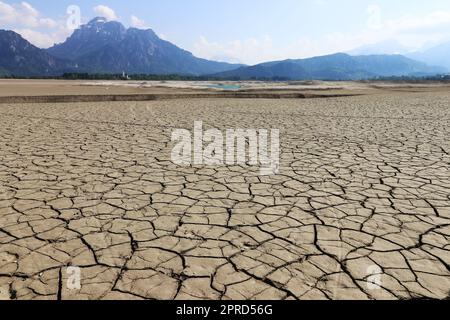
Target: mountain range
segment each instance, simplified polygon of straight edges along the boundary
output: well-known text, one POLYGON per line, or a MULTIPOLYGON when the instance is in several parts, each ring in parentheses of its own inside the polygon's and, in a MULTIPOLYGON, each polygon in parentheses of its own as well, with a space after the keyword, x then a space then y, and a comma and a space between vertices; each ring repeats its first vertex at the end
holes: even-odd
POLYGON ((12 31, 8 31, 0 30, 0 74, 7 75, 13 74, 19 76, 47 76, 59 74, 68 70, 72 70, 74 66, 70 62, 59 59, 51 55, 45 51, 36 47, 24 39, 18 34, 12 31))
POLYGON ((408 57, 418 60, 423 61, 429 64, 442 66, 450 70, 450 42, 446 42, 427 49, 412 53, 408 54, 408 57))
MULTIPOLYGON (((33 76, 55 76, 66 72, 77 73, 96 73, 115 74, 119 73, 164 75, 173 74, 195 76, 207 75, 225 79, 283 79, 302 80, 306 79, 331 80, 355 80, 386 76, 406 76, 435 74, 447 72, 444 68, 430 66, 426 64, 398 54, 352 55, 342 53, 306 59, 275 61, 249 66, 212 61, 195 57, 192 53, 182 49, 169 42, 162 39, 151 29, 143 30, 135 28, 125 28, 121 23, 98 17, 78 29, 65 41, 48 49, 39 49, 13 31, 0 30, 0 75, 33 76)), ((367 47, 365 53, 371 50, 367 47)), ((444 47, 441 51, 449 50, 444 47)))
POLYGON ((382 55, 387 54, 392 55, 394 54, 407 55, 407 54, 415 51, 414 48, 405 46, 396 40, 391 39, 375 43, 363 45, 345 53, 355 56, 362 55, 382 55))
POLYGON ((450 71, 450 42, 444 42, 437 45, 426 45, 421 49, 416 49, 402 45, 402 44, 395 40, 388 40, 380 42, 362 46, 347 52, 349 55, 368 55, 391 54, 401 54, 411 59, 420 61, 431 65, 443 67, 450 71))
POLYGON ((255 66, 243 67, 233 70, 216 74, 217 77, 245 80, 260 78, 272 79, 275 78, 291 80, 304 80, 308 79, 325 80, 359 80, 379 77, 402 76, 415 76, 432 75, 445 72, 445 69, 440 67, 431 67, 424 63, 413 60, 400 55, 374 55, 352 56, 348 54, 340 53, 330 55, 305 59, 278 61, 260 64, 255 66))
POLYGON ((203 75, 234 69, 242 65, 211 61, 195 57, 189 52, 179 48, 171 43, 159 38, 152 29, 143 30, 132 28, 126 29, 121 23, 113 21, 108 22, 103 18, 98 17, 75 31, 64 43, 55 45, 47 50, 48 53, 58 58, 75 62, 80 70, 92 73, 121 73, 125 71, 130 74, 170 74, 193 75, 203 75))
POLYGON ((151 29, 143 30, 132 28, 126 29, 121 23, 104 19, 99 17, 92 20, 78 29, 64 42, 47 49, 38 49, 15 32, 0 30, 0 74, 11 74, 21 76, 42 76, 59 75, 65 72, 94 73, 103 73, 110 74, 126 72, 130 74, 155 74, 162 75, 173 74, 198 76, 231 70, 243 65, 212 61, 199 58, 167 41, 160 39, 151 29))

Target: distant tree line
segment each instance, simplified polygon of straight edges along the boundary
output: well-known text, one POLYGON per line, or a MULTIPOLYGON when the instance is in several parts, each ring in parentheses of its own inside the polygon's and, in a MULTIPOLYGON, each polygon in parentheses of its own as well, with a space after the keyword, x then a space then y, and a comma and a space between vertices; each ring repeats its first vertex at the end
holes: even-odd
POLYGON ((450 74, 446 74, 444 75, 422 76, 399 76, 383 77, 379 77, 372 79, 368 80, 371 81, 382 81, 401 82, 413 82, 411 83, 418 82, 430 81, 435 82, 446 82, 450 81, 450 74))
MULTIPOLYGON (((0 75, 0 78, 9 79, 51 79, 74 80, 124 80, 147 81, 245 81, 273 81, 278 82, 291 81, 295 80, 287 77, 281 77, 277 76, 271 77, 253 77, 244 79, 238 76, 230 77, 201 76, 181 75, 175 74, 163 75, 141 74, 126 75, 122 74, 113 74, 91 73, 65 73, 60 76, 27 76, 5 75, 0 75)), ((306 79, 310 81, 315 79, 306 79)))
MULTIPOLYGON (((7 79, 51 79, 74 80, 124 80, 147 81, 224 81, 241 81, 245 80, 254 81, 294 81, 296 80, 284 77, 255 77, 243 79, 239 77, 232 77, 226 78, 210 76, 200 76, 178 75, 177 74, 167 75, 135 74, 131 75, 117 74, 85 73, 64 73, 63 75, 57 76, 21 76, 0 74, 0 78, 7 79)), ((404 76, 378 77, 370 79, 360 80, 363 81, 380 81, 403 82, 422 82, 426 81, 439 82, 446 82, 450 81, 450 74, 444 74, 446 75, 422 76, 404 76)), ((331 79, 328 81, 340 81, 335 79, 331 79)), ((314 79, 306 79, 310 81, 314 79)))
POLYGON ((45 76, 26 76, 22 75, 0 74, 0 79, 49 79, 72 80, 134 80, 138 81, 142 80, 153 81, 215 81, 222 80, 224 79, 216 77, 210 76, 197 76, 179 75, 175 74, 171 75, 156 75, 142 74, 126 75, 125 78, 123 74, 113 74, 91 73, 65 73, 61 75, 45 76))
POLYGON ((78 73, 65 73, 59 78, 66 80, 124 80, 147 81, 206 81, 221 80, 217 77, 207 76, 193 76, 172 74, 170 75, 162 75, 140 74, 127 75, 119 74, 100 74, 78 73))

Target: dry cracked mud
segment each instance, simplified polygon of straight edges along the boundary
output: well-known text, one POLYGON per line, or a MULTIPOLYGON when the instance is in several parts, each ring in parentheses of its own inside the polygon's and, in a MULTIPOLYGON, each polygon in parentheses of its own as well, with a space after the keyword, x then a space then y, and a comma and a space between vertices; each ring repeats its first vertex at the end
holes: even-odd
POLYGON ((194 99, 146 102, 39 104, 0 104, 0 299, 375 299, 448 298, 450 290, 450 93, 390 93, 368 96, 307 100, 194 99), (281 173, 274 176, 258 176, 259 169, 249 166, 207 167, 178 167, 170 161, 172 129, 191 129, 196 119, 209 128, 280 128, 281 148, 281 173), (80 268, 81 289, 70 289, 70 267, 80 268), (374 278, 380 280, 378 287, 371 284, 374 278))

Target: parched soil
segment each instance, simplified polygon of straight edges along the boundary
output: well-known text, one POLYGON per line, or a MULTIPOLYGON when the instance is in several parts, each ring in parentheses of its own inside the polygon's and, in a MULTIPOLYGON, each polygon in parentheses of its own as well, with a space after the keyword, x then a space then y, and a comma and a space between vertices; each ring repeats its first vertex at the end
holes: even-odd
POLYGON ((367 96, 314 99, 179 99, 162 101, 32 104, 0 104, 0 299, 376 299, 449 298, 450 285, 450 92, 412 93, 394 92, 367 96), (171 132, 178 128, 192 129, 195 121, 203 121, 205 126, 225 130, 230 128, 279 129, 281 141, 281 172, 274 176, 259 176, 259 168, 249 166, 181 167, 171 162, 171 132), (80 267, 81 289, 73 289, 69 284, 72 273, 68 267, 80 267))

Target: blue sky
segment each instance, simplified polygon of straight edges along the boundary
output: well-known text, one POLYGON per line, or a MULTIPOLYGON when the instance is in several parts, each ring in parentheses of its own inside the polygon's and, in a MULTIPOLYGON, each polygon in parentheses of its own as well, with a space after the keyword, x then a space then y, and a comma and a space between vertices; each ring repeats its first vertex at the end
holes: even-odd
POLYGON ((450 39, 450 0, 371 0, 178 0, 104 0, 100 1, 84 0, 29 0, 25 2, 13 0, 0 0, 0 28, 15 30, 38 47, 48 47, 54 43, 63 41, 72 31, 67 28, 67 7, 74 4, 80 8, 82 24, 96 16, 103 15, 112 20, 118 20, 126 25, 152 29, 163 38, 201 57, 250 64, 271 60, 289 58, 298 58, 349 50, 362 45, 388 40, 395 40, 408 47, 417 48, 450 39))

